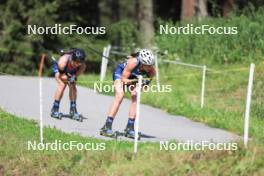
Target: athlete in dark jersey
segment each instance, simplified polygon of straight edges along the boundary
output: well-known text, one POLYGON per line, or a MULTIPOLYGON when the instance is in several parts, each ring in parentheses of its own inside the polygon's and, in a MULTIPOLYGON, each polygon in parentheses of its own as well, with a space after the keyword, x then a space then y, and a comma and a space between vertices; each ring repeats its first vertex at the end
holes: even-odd
POLYGON ((154 61, 154 57, 151 51, 146 49, 142 49, 141 51, 136 54, 128 57, 128 60, 120 64, 118 64, 113 73, 113 78, 115 90, 115 98, 111 106, 107 117, 106 122, 100 132, 100 134, 111 137, 115 135, 112 129, 112 124, 117 113, 124 96, 124 86, 128 86, 131 96, 131 103, 129 111, 128 122, 125 131, 126 135, 132 138, 135 136, 134 129, 134 125, 136 114, 136 106, 137 100, 135 80, 140 75, 146 74, 150 78, 155 77, 154 61))
POLYGON ((58 62, 55 62, 53 68, 53 72, 55 77, 56 73, 61 72, 61 73, 65 73, 73 75, 76 75, 77 71, 79 70, 80 66, 76 67, 75 67, 70 63, 71 59, 69 58, 66 64, 66 65, 63 70, 59 70, 58 62))
MULTIPOLYGON (((113 73, 113 81, 118 80, 116 79, 121 79, 123 71, 125 68, 128 62, 126 60, 125 62, 118 64, 113 73)), ((141 65, 141 63, 139 59, 138 58, 137 56, 136 59, 136 64, 135 68, 131 71, 131 74, 129 78, 127 79, 133 79, 138 75, 140 75, 140 71, 139 69, 141 65)))
POLYGON ((67 85, 69 86, 70 108, 70 115, 77 120, 81 117, 80 116, 77 111, 76 105, 77 91, 76 84, 77 76, 82 73, 83 73, 86 68, 86 66, 84 62, 85 56, 86 56, 84 51, 80 49, 74 49, 70 51, 62 54, 58 61, 54 63, 53 70, 55 78, 57 82, 57 89, 54 97, 54 101, 53 106, 51 112, 51 117, 58 118, 60 118, 61 114, 59 110, 60 101, 63 95, 65 89, 67 85))

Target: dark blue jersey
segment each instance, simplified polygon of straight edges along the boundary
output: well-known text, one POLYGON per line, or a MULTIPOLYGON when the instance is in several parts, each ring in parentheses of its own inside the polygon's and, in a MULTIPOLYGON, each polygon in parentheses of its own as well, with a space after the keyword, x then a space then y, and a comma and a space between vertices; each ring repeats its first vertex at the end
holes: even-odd
POLYGON ((80 67, 74 67, 70 64, 71 56, 72 55, 69 55, 67 63, 63 70, 59 70, 58 62, 55 62, 53 66, 53 73, 55 74, 59 72, 62 73, 74 75, 76 74, 79 68, 80 67))
MULTIPOLYGON (((125 62, 118 64, 113 73, 113 80, 115 81, 117 79, 121 79, 122 74, 124 70, 127 65, 128 62, 126 60, 125 62)), ((139 75, 142 73, 139 71, 139 69, 141 65, 141 63, 139 59, 137 57, 136 60, 137 58, 137 63, 136 67, 132 70, 131 75, 128 79, 134 79, 139 75)))

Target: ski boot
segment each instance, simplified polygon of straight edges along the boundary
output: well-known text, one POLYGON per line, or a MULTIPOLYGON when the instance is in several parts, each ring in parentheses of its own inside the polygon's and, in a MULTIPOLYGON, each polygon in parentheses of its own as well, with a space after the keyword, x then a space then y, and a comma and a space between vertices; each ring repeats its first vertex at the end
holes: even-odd
POLYGON ((115 132, 113 131, 111 126, 109 126, 106 124, 101 128, 100 133, 100 135, 108 137, 115 138, 117 137, 115 132))
POLYGON ((52 114, 50 114, 52 118, 60 119, 61 121, 62 117, 62 113, 59 112, 58 109, 54 108, 52 108, 51 113, 52 114))
POLYGON ((70 114, 69 112, 70 118, 73 118, 71 119, 76 120, 82 122, 83 120, 82 115, 78 113, 76 107, 72 107, 71 109, 70 107, 70 114))
MULTIPOLYGON (((135 139, 135 131, 133 127, 127 127, 124 131, 124 136, 128 138, 135 139)), ((141 138, 141 136, 139 132, 138 134, 138 140, 142 139, 141 138)))

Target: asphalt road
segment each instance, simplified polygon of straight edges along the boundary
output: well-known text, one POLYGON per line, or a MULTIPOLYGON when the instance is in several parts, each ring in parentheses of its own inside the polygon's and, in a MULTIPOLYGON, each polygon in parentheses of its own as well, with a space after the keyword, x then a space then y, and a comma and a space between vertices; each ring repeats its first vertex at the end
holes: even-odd
MULTIPOLYGON (((189 141, 191 140, 195 142, 207 141, 218 142, 230 142, 239 138, 237 135, 220 129, 208 127, 207 125, 189 120, 188 118, 180 116, 174 116, 162 111, 162 110, 145 105, 141 105, 141 115, 139 125, 139 131, 145 134, 154 137, 152 138, 142 138, 142 141, 158 141, 175 140, 183 142, 189 141)), ((56 87, 56 83, 54 79, 50 78, 44 78, 43 81, 43 124, 46 126, 54 127, 68 133, 78 133, 83 136, 87 136, 106 139, 106 138, 99 135, 99 130, 104 124, 109 106, 113 100, 113 97, 99 94, 90 89, 82 87, 78 87, 78 98, 77 103, 78 111, 86 117, 83 122, 80 122, 65 118, 61 120, 54 119, 49 116, 51 107, 53 102, 53 97, 56 87)), ((38 78, 34 77, 2 76, 0 76, 0 107, 5 110, 20 117, 28 119, 33 119, 39 122, 39 85, 38 78)), ((129 100, 125 99, 122 104, 113 125, 113 129, 116 130, 123 131, 127 123, 129 100)), ((68 89, 67 88, 61 103, 61 111, 65 113, 69 111, 68 89)))

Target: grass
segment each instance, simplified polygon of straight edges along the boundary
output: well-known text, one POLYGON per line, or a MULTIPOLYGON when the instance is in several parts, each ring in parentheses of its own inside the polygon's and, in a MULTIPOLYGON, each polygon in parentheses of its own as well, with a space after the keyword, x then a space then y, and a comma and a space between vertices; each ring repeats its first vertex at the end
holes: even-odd
MULTIPOLYGON (((201 70, 197 69, 183 67, 183 66, 168 64, 160 64, 160 77, 161 85, 171 85, 172 92, 166 93, 147 92, 142 94, 142 102, 161 109, 171 114, 185 116, 193 120, 205 123, 211 126, 228 130, 241 135, 243 134, 243 129, 245 105, 246 100, 249 66, 248 64, 218 65, 211 66, 208 71, 206 77, 205 106, 202 110, 200 107, 201 75, 201 70)), ((264 133, 261 131, 264 124, 263 114, 262 113, 264 108, 263 104, 264 96, 262 91, 264 82, 263 78, 264 68, 263 63, 257 63, 254 80, 254 88, 252 102, 252 106, 250 126, 250 136, 258 142, 264 144, 264 133)), ((91 88, 94 82, 99 80, 99 75, 85 75, 80 77, 79 84, 91 88)), ((103 84, 108 85, 112 85, 111 77, 111 73, 108 72, 106 80, 103 84)), ((109 95, 113 95, 113 93, 108 93, 102 92, 109 95)), ((151 84, 155 84, 155 79, 151 84)))
POLYGON ((139 152, 137 156, 133 155, 132 150, 133 144, 128 142, 107 141, 90 138, 86 138, 75 134, 67 134, 53 128, 44 128, 45 142, 52 142, 59 139, 63 142, 76 141, 83 143, 97 143, 104 142, 106 145, 106 150, 102 151, 80 151, 76 150, 68 151, 37 151, 27 150, 27 141, 38 141, 39 131, 38 125, 34 122, 19 118, 0 110, 0 175, 121 175, 200 175, 263 175, 264 171, 264 149, 253 143, 252 142, 248 150, 244 150, 240 143, 237 151, 232 151, 172 151, 159 150, 159 144, 153 143, 140 143, 139 152))

